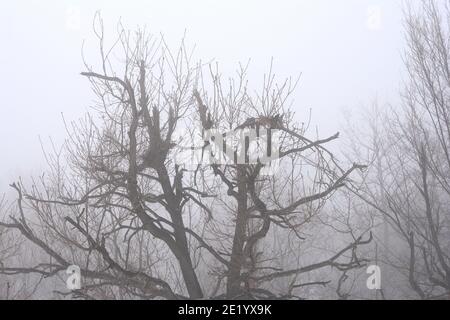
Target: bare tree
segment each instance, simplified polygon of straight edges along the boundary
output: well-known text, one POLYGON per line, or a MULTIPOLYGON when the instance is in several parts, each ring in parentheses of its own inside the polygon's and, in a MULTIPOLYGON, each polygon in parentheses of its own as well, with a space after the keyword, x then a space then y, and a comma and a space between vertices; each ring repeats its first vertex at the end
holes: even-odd
MULTIPOLYGON (((25 274, 19 277, 2 274, 0 277, 0 300, 27 299, 31 297, 36 293, 37 287, 34 282, 29 280, 25 274)), ((25 263, 30 261, 21 257, 20 253, 25 253, 26 249, 20 252, 19 248, 23 245, 24 241, 7 228, 0 227, 0 267, 4 267, 7 263, 25 263)), ((8 209, 9 204, 6 200, 6 196, 5 195, 0 198, 0 215, 2 215, 9 210, 8 209)))
POLYGON ((296 244, 304 241, 327 199, 346 184, 351 173, 364 167, 356 164, 344 170, 325 145, 338 138, 338 134, 324 139, 310 139, 305 136, 307 128, 296 125, 287 104, 295 85, 289 79, 278 86, 272 72, 265 78, 262 93, 252 95, 247 87, 246 68, 242 67, 235 78, 223 85, 219 70, 210 66, 208 77, 203 75, 206 66, 192 62, 192 55, 182 43, 178 51, 170 51, 164 40, 154 38, 141 31, 131 33, 120 26, 118 39, 108 48, 106 44, 102 21, 97 15, 94 30, 100 47, 100 66, 97 71, 87 63, 82 75, 88 79, 97 98, 94 114, 89 114, 78 123, 67 124, 68 138, 63 148, 46 154, 51 170, 28 187, 21 183, 12 184, 18 195, 16 212, 0 226, 17 231, 48 257, 32 266, 1 266, 0 272, 10 274, 34 273, 46 277, 56 276, 73 264, 80 266, 83 279, 82 289, 71 292, 61 289, 59 294, 87 298, 158 298, 174 299, 227 298, 293 298, 305 287, 328 285, 327 279, 299 283, 299 276, 326 268, 333 268, 343 272, 364 266, 366 260, 358 256, 358 247, 371 242, 371 235, 349 233, 348 243, 325 256, 320 251, 307 260, 302 260, 296 244), (274 145, 279 155, 279 167, 275 175, 269 175, 271 163, 249 162, 250 145, 265 134, 269 151, 274 145), (224 138, 250 130, 256 131, 258 137, 247 137, 239 145, 226 144, 204 134, 212 130, 224 138), (176 160, 185 149, 201 153, 200 162, 192 168, 176 160), (225 164, 211 160, 225 150, 232 154, 225 164), (280 134, 276 141, 271 135, 276 129, 280 134), (189 145, 198 138, 200 145, 189 145), (112 59, 118 55, 120 63, 112 59))
POLYGON ((405 277, 416 296, 423 299, 449 297, 450 291, 450 267, 449 249, 450 216, 448 210, 450 195, 450 148, 450 133, 449 102, 450 70, 448 65, 450 45, 449 40, 450 2, 446 1, 441 3, 426 0, 421 2, 419 9, 411 6, 405 10, 405 21, 407 45, 405 60, 409 78, 402 96, 403 110, 391 108, 383 114, 377 114, 378 121, 371 121, 372 125, 366 132, 371 132, 371 141, 367 141, 372 165, 364 177, 362 189, 357 191, 360 197, 373 208, 380 212, 390 227, 388 231, 389 239, 384 241, 385 261, 405 277))

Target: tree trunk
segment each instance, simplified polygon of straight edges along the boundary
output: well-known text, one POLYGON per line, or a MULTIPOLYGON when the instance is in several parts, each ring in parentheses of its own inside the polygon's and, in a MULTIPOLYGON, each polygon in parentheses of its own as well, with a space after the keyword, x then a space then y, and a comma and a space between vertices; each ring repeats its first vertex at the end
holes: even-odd
POLYGON ((228 276, 227 281, 227 297, 230 299, 236 298, 241 292, 240 279, 243 260, 243 249, 245 240, 245 236, 247 217, 247 196, 246 173, 244 165, 238 165, 237 179, 238 183, 238 205, 235 228, 232 251, 231 256, 228 276))
POLYGON ((168 210, 173 224, 175 240, 177 247, 173 252, 179 263, 185 284, 189 294, 190 298, 196 299, 203 298, 203 293, 191 260, 189 248, 184 225, 180 203, 181 199, 174 194, 168 173, 165 167, 162 165, 157 168, 158 176, 166 199, 168 204, 168 210))

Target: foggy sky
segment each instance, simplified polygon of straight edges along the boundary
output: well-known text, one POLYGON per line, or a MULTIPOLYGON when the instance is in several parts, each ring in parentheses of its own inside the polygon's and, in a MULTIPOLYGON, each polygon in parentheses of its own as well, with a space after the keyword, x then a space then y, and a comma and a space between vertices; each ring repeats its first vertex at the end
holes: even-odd
POLYGON ((48 137, 52 136, 57 144, 62 142, 65 135, 61 112, 67 120, 75 120, 83 115, 93 103, 93 97, 87 80, 79 75, 83 68, 81 56, 81 44, 86 40, 85 50, 90 58, 95 56, 97 48, 92 40, 92 21, 95 11, 101 10, 107 35, 114 36, 115 26, 121 17, 125 27, 132 29, 138 25, 145 26, 152 33, 163 34, 170 44, 180 40, 186 29, 188 46, 196 45, 196 56, 204 61, 215 59, 224 70, 232 70, 251 57, 250 74, 254 86, 260 85, 273 57, 275 72, 280 80, 286 76, 302 76, 296 91, 294 107, 300 120, 306 120, 309 108, 322 136, 341 130, 343 122, 342 111, 348 109, 354 112, 374 99, 395 103, 402 77, 402 64, 401 55, 403 48, 401 1, 387 0, 317 0, 271 1, 243 0, 213 1, 209 0, 169 1, 142 0, 116 1, 21 0, 17 1, 2 1, 0 12, 0 34, 2 41, 0 53, 1 72, 0 109, 0 192, 4 191, 6 186, 21 175, 37 174, 42 170, 43 158, 38 136, 48 144, 48 137))

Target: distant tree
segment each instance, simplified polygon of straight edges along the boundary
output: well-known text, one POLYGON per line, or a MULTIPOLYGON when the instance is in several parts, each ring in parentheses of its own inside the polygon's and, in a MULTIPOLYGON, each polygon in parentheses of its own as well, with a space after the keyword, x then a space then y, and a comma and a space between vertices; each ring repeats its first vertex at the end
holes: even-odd
MULTIPOLYGON (((16 277, 14 273, 12 274, 5 272, 4 274, 0 274, 0 300, 25 299, 32 297, 37 288, 24 281, 25 275, 20 278, 16 277)), ((22 261, 19 257, 19 249, 23 241, 19 239, 11 230, 0 226, 0 268, 4 267, 4 265, 12 261, 22 261)), ((0 215, 7 211, 7 201, 5 200, 5 196, 0 196, 0 215)))
MULTIPOLYGON (((383 220, 391 227, 386 231, 390 241, 380 241, 386 245, 383 249, 385 262, 403 275, 416 297, 425 299, 450 297, 450 214, 448 210, 450 203, 450 69, 448 64, 450 49, 450 17, 449 2, 422 1, 418 7, 410 6, 405 11, 405 18, 407 49, 405 61, 409 78, 402 95, 402 108, 391 108, 383 113, 381 109, 374 110, 378 114, 371 119, 368 130, 364 130, 365 136, 370 138, 364 142, 368 149, 359 151, 361 156, 368 153, 371 160, 370 169, 364 174, 363 185, 356 193, 368 204, 382 214, 383 220)), ((363 146, 363 142, 359 141, 355 145, 363 146)))

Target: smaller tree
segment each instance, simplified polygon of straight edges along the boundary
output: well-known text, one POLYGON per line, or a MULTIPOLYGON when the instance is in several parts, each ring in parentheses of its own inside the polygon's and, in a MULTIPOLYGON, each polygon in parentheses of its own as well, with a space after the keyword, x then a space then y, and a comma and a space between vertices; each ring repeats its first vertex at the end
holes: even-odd
POLYGON ((448 209, 450 204, 450 120, 449 107, 450 97, 449 38, 450 34, 449 25, 450 12, 447 0, 445 6, 429 0, 421 2, 419 14, 413 6, 406 9, 406 36, 408 48, 405 59, 409 79, 402 96, 403 107, 401 111, 392 108, 383 114, 377 114, 378 121, 372 121, 365 133, 371 132, 370 140, 365 142, 372 158, 370 168, 363 180, 363 187, 356 192, 365 202, 382 214, 383 221, 390 226, 380 243, 384 245, 385 262, 404 276, 415 295, 422 299, 450 297, 450 214, 448 209))

